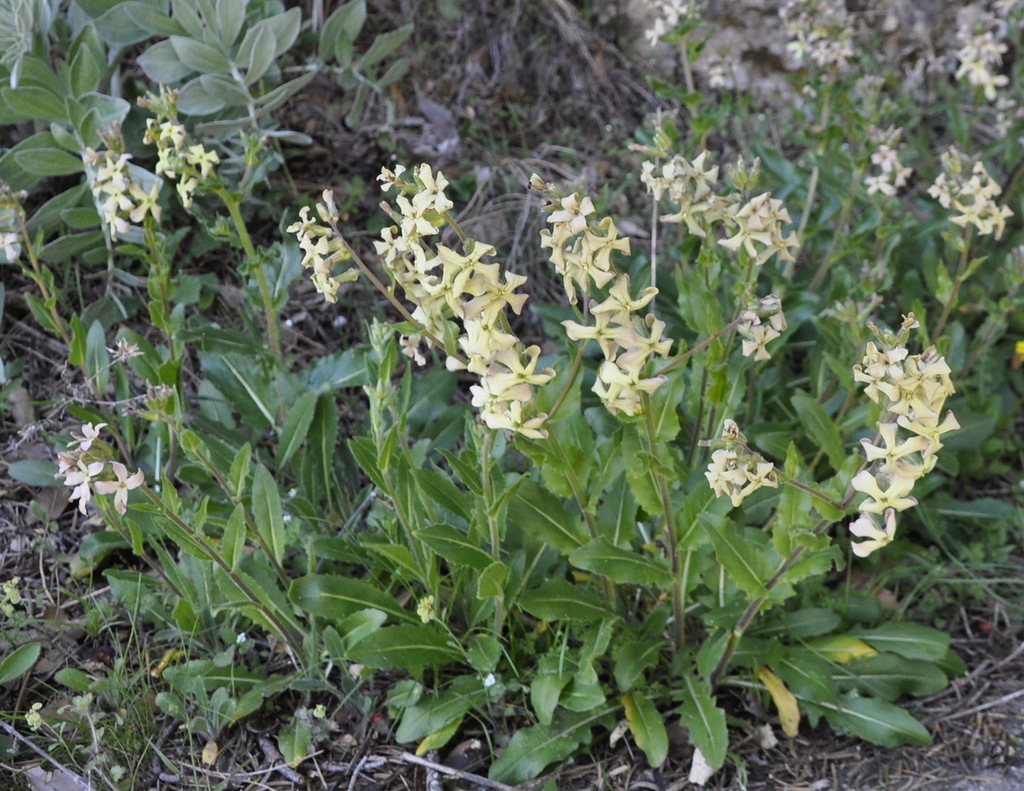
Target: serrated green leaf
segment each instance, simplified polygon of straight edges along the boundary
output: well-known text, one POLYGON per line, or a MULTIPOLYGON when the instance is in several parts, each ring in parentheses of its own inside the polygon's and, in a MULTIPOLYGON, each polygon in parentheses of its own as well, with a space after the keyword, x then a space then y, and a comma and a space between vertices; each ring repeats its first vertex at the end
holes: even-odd
POLYGON ((715 551, 716 557, 725 569, 729 579, 751 597, 766 596, 768 592, 764 584, 767 578, 762 573, 758 556, 758 549, 751 547, 746 534, 741 534, 740 530, 728 519, 712 514, 704 513, 699 517, 701 524, 707 532, 715 551))
POLYGON ((665 588, 671 585, 672 577, 667 561, 634 551, 617 547, 603 538, 597 538, 578 548, 569 554, 569 561, 579 568, 604 576, 616 583, 635 585, 649 585, 665 588))
POLYGON ((709 685, 702 679, 691 673, 684 673, 682 679, 685 698, 679 709, 682 724, 687 727, 691 743, 699 749, 710 766, 717 771, 724 763, 728 746, 728 735, 725 714, 721 708, 717 707, 709 685))
POLYGON ((312 574, 293 580, 289 590, 289 600, 308 613, 334 621, 341 621, 357 612, 367 609, 376 609, 399 621, 409 621, 413 617, 401 607, 393 597, 368 582, 341 576, 322 574, 312 574))
POLYGON ((655 768, 659 767, 667 757, 669 744, 667 731, 662 717, 653 704, 637 690, 623 695, 622 700, 627 720, 637 746, 644 752, 650 765, 655 768))

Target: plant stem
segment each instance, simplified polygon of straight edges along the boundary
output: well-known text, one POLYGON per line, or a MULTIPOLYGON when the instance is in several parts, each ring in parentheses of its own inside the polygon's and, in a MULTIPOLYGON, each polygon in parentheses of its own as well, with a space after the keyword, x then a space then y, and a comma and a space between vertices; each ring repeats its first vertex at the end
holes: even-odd
POLYGON ((218 566, 231 580, 235 586, 263 615, 290 647, 295 657, 301 656, 302 640, 301 634, 291 629, 279 618, 278 614, 266 608, 260 599, 222 557, 214 547, 209 544, 204 536, 198 533, 168 509, 159 496, 144 484, 139 488, 176 528, 189 536, 207 557, 218 566))
MULTIPOLYGON (((492 560, 499 563, 501 559, 501 540, 498 520, 494 505, 494 488, 491 473, 491 454, 493 449, 494 431, 484 428, 481 452, 481 482, 483 487, 485 516, 487 521, 492 560)), ((496 596, 493 626, 493 633, 497 636, 502 635, 504 622, 504 601, 502 596, 496 596)))
POLYGON ((228 210, 237 234, 247 258, 251 263, 260 293, 267 326, 269 344, 272 355, 278 360, 281 356, 280 332, 273 302, 273 296, 264 269, 248 231, 240 210, 241 198, 234 195, 224 188, 218 188, 214 191, 224 203, 228 210))
POLYGON ((968 264, 974 227, 968 224, 966 231, 959 263, 950 296, 943 307, 943 311, 936 326, 932 329, 932 338, 939 338, 956 303, 959 291, 965 281, 965 274, 968 264))
MULTIPOLYGON (((685 561, 680 556, 674 510, 667 481, 661 472, 656 474, 649 472, 654 477, 657 485, 660 503, 663 511, 663 530, 670 557, 673 581, 672 588, 672 600, 674 623, 673 639, 676 650, 681 650, 685 642, 685 592, 688 581, 692 550, 687 550, 685 561)), ((662 467, 657 449, 658 444, 651 411, 650 395, 645 393, 643 397, 643 413, 648 445, 648 451, 655 460, 659 471, 662 467)))

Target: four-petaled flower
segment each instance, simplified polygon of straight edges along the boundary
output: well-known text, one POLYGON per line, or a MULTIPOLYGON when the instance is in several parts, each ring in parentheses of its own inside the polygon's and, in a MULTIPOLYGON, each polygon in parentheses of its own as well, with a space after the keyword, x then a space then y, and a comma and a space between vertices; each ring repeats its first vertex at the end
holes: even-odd
POLYGON ((110 464, 116 477, 115 481, 98 480, 93 483, 93 488, 97 494, 114 494, 114 507, 117 512, 122 515, 126 512, 128 492, 142 485, 144 479, 144 475, 141 469, 129 476, 126 467, 122 463, 115 461, 110 464))

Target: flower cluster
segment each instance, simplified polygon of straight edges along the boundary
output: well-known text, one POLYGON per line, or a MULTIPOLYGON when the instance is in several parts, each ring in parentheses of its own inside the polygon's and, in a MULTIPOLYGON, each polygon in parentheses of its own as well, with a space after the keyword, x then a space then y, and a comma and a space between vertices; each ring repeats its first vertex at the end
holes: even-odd
POLYGON ((218 153, 206 149, 201 143, 190 143, 186 128, 177 121, 176 101, 177 91, 163 88, 158 96, 148 95, 139 99, 139 105, 153 110, 157 117, 147 119, 144 143, 157 145, 158 159, 155 172, 178 181, 176 188, 182 204, 186 209, 191 207, 194 194, 201 183, 213 177, 215 165, 220 163, 218 153))
POLYGON ((110 150, 100 152, 87 148, 82 158, 90 177, 93 197, 112 242, 129 231, 131 224, 142 224, 148 215, 159 222, 161 211, 158 201, 161 182, 143 170, 129 165, 131 155, 110 150), (149 182, 149 189, 142 185, 144 181, 149 182))
POLYGON ((130 475, 124 464, 110 460, 108 469, 108 449, 98 440, 100 430, 108 424, 83 424, 80 434, 72 431, 72 440, 65 451, 58 454, 58 478, 63 478, 65 485, 73 487, 69 500, 77 500, 80 513, 86 514, 86 507, 94 493, 102 495, 114 494, 114 509, 122 515, 126 512, 128 492, 141 486, 145 479, 141 469, 130 475))
POLYGON ((722 437, 718 440, 700 442, 705 446, 718 446, 704 475, 716 496, 728 496, 734 507, 738 507, 746 497, 762 487, 778 488, 779 483, 777 473, 773 464, 767 461, 759 454, 750 450, 743 435, 735 421, 726 418, 723 425, 722 437))
POLYGON ((771 359, 765 345, 778 337, 788 326, 780 300, 776 295, 767 295, 741 313, 738 331, 743 339, 741 344, 743 356, 753 356, 755 361, 763 361, 771 359), (764 317, 770 322, 766 325, 762 323, 764 317))
POLYGON ((966 79, 969 84, 981 90, 987 101, 996 101, 997 89, 1008 85, 1008 77, 997 72, 1008 49, 1007 45, 1001 41, 1005 28, 1005 22, 992 14, 981 13, 958 29, 957 36, 960 48, 955 54, 960 64, 955 74, 957 79, 966 79))
POLYGON ((819 68, 834 67, 840 71, 845 70, 854 54, 854 34, 853 21, 842 0, 790 0, 781 7, 779 14, 784 21, 792 39, 786 49, 797 63, 811 62, 819 68))
POLYGON ((545 208, 552 228, 541 230, 542 246, 551 250, 549 258, 563 279, 565 289, 571 303, 577 303, 576 288, 588 296, 593 286, 599 289, 611 284, 603 301, 591 300, 586 303, 586 315, 593 318, 593 325, 569 320, 562 322, 568 337, 574 341, 596 340, 605 359, 599 368, 593 390, 613 414, 637 415, 643 413, 643 395, 652 393, 665 382, 665 377, 644 375, 649 362, 654 356, 667 357, 673 341, 663 337, 665 324, 649 313, 642 318, 635 314, 650 303, 658 292, 654 287, 644 288, 636 298, 630 293, 630 276, 616 273, 611 257, 613 251, 629 254, 629 239, 619 237, 610 216, 595 222, 587 219, 595 210, 590 198, 577 195, 562 196, 555 187, 534 175, 530 186, 546 194, 549 202, 545 208))
POLYGON ((359 270, 350 268, 337 275, 333 274, 336 264, 351 260, 351 250, 341 237, 330 226, 338 221, 338 214, 331 190, 324 190, 321 202, 316 203, 316 211, 324 225, 311 218, 309 206, 300 208, 300 220, 289 226, 286 232, 295 234, 303 254, 301 262, 303 267, 312 270, 311 280, 317 291, 330 303, 337 303, 337 294, 342 283, 351 282, 358 278, 359 270))
POLYGON ((900 139, 903 129, 891 127, 884 130, 879 130, 872 127, 868 132, 869 139, 877 147, 871 157, 871 162, 878 170, 864 179, 869 195, 880 193, 887 196, 896 196, 897 190, 905 186, 913 171, 901 163, 899 156, 900 139))
POLYGON ((1013 214, 1005 205, 998 205, 994 199, 1001 193, 1001 187, 990 175, 982 162, 974 162, 968 179, 963 156, 954 146, 941 156, 943 171, 929 189, 928 194, 939 201, 941 207, 958 211, 958 215, 950 217, 950 221, 962 227, 973 225, 981 235, 993 234, 998 241, 1004 230, 1006 220, 1013 214))
POLYGON ((704 151, 691 161, 677 154, 659 167, 649 161, 642 164, 641 180, 657 201, 666 194, 679 210, 660 218, 665 222, 686 224, 689 233, 706 239, 715 223, 720 223, 728 236, 717 243, 733 251, 741 249, 759 266, 777 254, 781 261, 795 261, 791 250, 800 247, 795 233, 783 234, 783 226, 793 222, 780 200, 774 199, 766 192, 745 200, 744 192, 755 185, 760 163, 755 161, 749 173, 744 170, 742 162, 730 171, 735 190, 722 194, 716 191, 719 180, 719 167, 707 166, 708 152, 704 151))
MULTIPOLYGON (((502 270, 501 264, 487 260, 496 252, 490 245, 463 237, 461 252, 433 241, 446 224, 453 224, 448 212, 455 206, 445 193, 448 182, 440 172, 435 175, 425 163, 409 171, 400 165, 393 171, 385 168, 379 177, 384 191, 397 191, 396 206, 382 205, 396 223, 383 229, 375 248, 386 271, 414 308, 409 315, 420 331, 401 338, 402 352, 419 364, 427 362, 420 348, 425 338, 440 346, 448 338, 446 366, 451 370, 467 370, 481 377, 480 383, 471 387, 472 402, 480 411, 482 421, 491 428, 508 430, 533 438, 543 438, 545 414, 529 414, 535 388, 555 377, 552 369, 536 371, 541 349, 536 346, 525 347, 511 331, 506 308, 519 315, 527 297, 514 291, 526 281, 526 277, 502 270)), ((304 252, 303 265, 313 269, 313 281, 329 301, 334 301, 339 283, 356 278, 359 270, 350 270, 337 277, 331 275, 334 264, 348 259, 353 253, 337 232, 337 210, 328 191, 316 209, 325 225, 318 224, 304 209, 300 221, 287 229, 295 233, 304 252)))
POLYGON ((935 467, 941 436, 960 427, 952 412, 941 414, 946 398, 955 392, 949 377, 950 367, 932 346, 920 354, 910 355, 905 345, 911 329, 919 326, 912 313, 904 318, 898 334, 884 333, 871 326, 883 348, 868 342, 862 364, 854 366, 855 380, 866 384, 865 394, 881 406, 883 413, 875 440, 861 440, 869 465, 851 480, 852 488, 869 496, 859 507, 860 515, 849 527, 853 535, 867 540, 853 545, 854 554, 864 557, 891 542, 894 536, 897 512, 913 506, 917 501, 909 495, 915 483, 935 467))

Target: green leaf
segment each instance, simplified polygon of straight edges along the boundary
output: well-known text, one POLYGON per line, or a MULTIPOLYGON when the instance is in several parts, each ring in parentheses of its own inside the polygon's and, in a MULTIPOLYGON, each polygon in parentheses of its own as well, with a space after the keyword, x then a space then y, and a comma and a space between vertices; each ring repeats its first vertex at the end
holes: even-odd
POLYGON ((360 33, 366 18, 366 5, 365 0, 351 0, 336 9, 327 19, 324 25, 318 45, 318 55, 321 61, 328 62, 333 55, 338 63, 343 66, 349 65, 339 56, 338 47, 344 43, 352 44, 360 33))
POLYGON ((572 755, 583 741, 589 738, 591 726, 605 713, 586 715, 567 712, 558 716, 550 725, 540 724, 519 730, 513 737, 501 755, 490 767, 489 778, 511 785, 522 783, 535 777, 551 764, 562 761, 572 755))
POLYGON ((711 767, 717 771, 724 763, 728 746, 728 736, 724 711, 716 706, 710 687, 707 682, 693 674, 686 672, 682 677, 685 699, 679 709, 682 723, 689 731, 690 742, 699 749, 711 767))
POLYGON ((414 26, 410 23, 395 30, 377 35, 369 48, 359 61, 358 68, 363 72, 389 56, 402 45, 414 30, 414 26))
POLYGON ((890 622, 871 629, 852 629, 850 634, 855 635, 879 651, 891 652, 912 660, 939 661, 945 656, 950 644, 949 635, 924 625, 910 623, 890 622))
POLYGON ((49 263, 64 264, 90 250, 101 248, 104 240, 104 234, 100 231, 92 231, 75 234, 64 234, 47 243, 39 252, 40 259, 49 263))
POLYGON ((206 74, 231 74, 232 65, 221 49, 209 43, 184 36, 171 36, 168 40, 180 62, 189 66, 191 71, 196 71, 206 74))
POLYGON ((15 649, 0 662, 0 686, 27 674, 32 668, 38 659, 41 652, 41 644, 33 642, 22 645, 15 649))
POLYGON ((224 560, 232 570, 236 570, 244 550, 246 535, 245 513, 242 505, 237 505, 225 524, 221 546, 224 560))
POLYGON ((935 665, 929 662, 908 659, 891 654, 880 654, 855 660, 844 666, 836 666, 833 671, 833 680, 848 690, 853 689, 863 694, 893 701, 905 694, 920 696, 934 694, 948 687, 948 679, 945 673, 935 665))
POLYGON ((146 2, 134 0, 128 2, 116 2, 95 22, 102 36, 111 44, 129 45, 137 43, 153 35, 166 36, 185 34, 185 30, 178 22, 172 19, 159 7, 146 2))
POLYGON ((839 627, 841 620, 839 616, 835 611, 825 608, 805 608, 781 615, 775 622, 755 630, 751 630, 751 634, 761 637, 780 635, 798 639, 805 639, 831 633, 839 627))
POLYGON ((258 536, 273 559, 279 564, 283 561, 285 549, 285 532, 284 517, 279 490, 275 481, 266 467, 260 465, 255 468, 253 480, 252 503, 253 519, 258 536))
POLYGON ((840 470, 849 454, 845 451, 840 434, 835 422, 825 411, 820 403, 806 394, 798 392, 792 396, 791 401, 794 410, 800 422, 818 447, 825 452, 832 467, 836 470, 840 470))
POLYGON ((7 470, 7 474, 11 479, 30 486, 47 487, 58 485, 57 472, 57 465, 50 461, 33 459, 25 459, 11 463, 7 470))
POLYGON ((91 323, 86 339, 86 369, 92 379, 97 392, 105 392, 109 380, 110 354, 106 347, 105 333, 102 324, 97 320, 91 323))
POLYGON ((700 522, 707 532, 715 551, 716 557, 725 569, 731 581, 751 597, 766 596, 768 592, 764 583, 767 578, 761 571, 762 562, 755 545, 749 540, 752 531, 741 532, 729 519, 712 514, 707 513, 699 515, 700 522))
POLYGON ((165 40, 152 45, 136 59, 148 78, 156 83, 174 84, 191 75, 195 70, 180 58, 169 40, 165 40))
POLYGON ((251 85, 261 78, 274 63, 275 40, 272 32, 265 26, 258 24, 248 30, 237 54, 237 59, 243 66, 245 70, 245 81, 247 85, 251 85))
POLYGON ((439 523, 413 532, 414 536, 448 562, 456 566, 467 566, 483 570, 493 562, 493 558, 463 532, 448 524, 439 523))
POLYGON ((277 464, 278 469, 283 469, 298 449, 302 446, 308 435, 310 426, 313 420, 318 398, 317 394, 309 391, 301 395, 291 406, 282 428, 279 442, 277 464))
POLYGON ((75 692, 81 693, 88 692, 93 683, 92 678, 87 674, 75 668, 65 667, 58 671, 54 676, 54 680, 59 683, 75 692))
POLYGON ((400 625, 381 629, 360 641, 349 650, 349 660, 373 668, 414 669, 429 666, 440 667, 463 659, 463 653, 450 642, 450 638, 427 625, 400 625))
POLYGON ((277 739, 278 747, 285 762, 292 767, 298 766, 310 753, 313 743, 312 729, 309 715, 307 711, 301 710, 293 716, 291 723, 280 731, 277 739))
POLYGON ((14 158, 17 165, 33 175, 44 176, 53 176, 68 175, 82 172, 84 168, 81 158, 56 148, 44 148, 16 152, 14 158))
POLYGON ((417 471, 417 482, 424 495, 435 503, 468 523, 473 519, 473 501, 469 493, 459 490, 448 477, 435 469, 429 468, 424 468, 417 471))
POLYGON ((634 585, 651 585, 661 588, 668 588, 671 584, 673 579, 666 560, 652 557, 641 552, 616 547, 604 538, 598 538, 575 550, 568 555, 570 562, 580 568, 606 577, 616 583, 634 585))
POLYGON ((615 661, 613 673, 618 689, 624 692, 629 691, 642 676, 646 670, 656 667, 659 662, 664 644, 657 640, 631 640, 620 643, 615 652, 615 661))
POLYGON ((817 701, 818 705, 826 710, 826 716, 833 727, 846 730, 872 743, 891 748, 906 744, 926 745, 931 743, 931 737, 925 727, 905 710, 884 700, 858 696, 855 692, 841 696, 836 703, 817 701))
POLYGON ((289 599, 303 610, 316 616, 339 622, 351 615, 366 609, 376 609, 400 621, 412 620, 411 614, 405 611, 393 597, 368 582, 347 577, 323 574, 312 574, 293 580, 289 590, 289 599))
POLYGON ((67 123, 67 113, 63 100, 44 88, 21 85, 17 88, 5 87, 0 90, 0 97, 10 110, 19 115, 25 120, 34 120, 67 123))
POLYGON ((496 597, 500 599, 504 597, 504 586, 509 574, 509 568, 500 561, 494 561, 480 573, 477 585, 477 595, 481 598, 492 598, 496 597))
MULTIPOLYGON (((486 693, 478 677, 472 676, 461 676, 453 680, 448 690, 421 698, 413 691, 414 696, 411 702, 404 706, 403 714, 395 734, 396 741, 403 743, 420 740, 447 727, 453 723, 459 722, 475 706, 486 701, 486 693)), ((388 703, 392 705, 401 705, 392 698, 388 703)))
POLYGON ((508 509, 508 524, 515 529, 526 533, 564 552, 570 552, 584 544, 587 536, 580 517, 569 510, 560 499, 549 493, 533 480, 525 480, 511 500, 508 509))
POLYGON ((84 25, 72 43, 68 55, 68 74, 73 94, 77 96, 97 89, 106 69, 104 50, 95 26, 91 23, 84 25))
POLYGON ((519 600, 520 606, 533 616, 548 621, 572 620, 576 621, 595 622, 610 617, 616 617, 616 613, 596 594, 584 587, 573 585, 560 577, 546 581, 538 587, 523 593, 519 600))
POLYGON ((233 458, 228 475, 228 481, 231 486, 230 495, 234 498, 240 498, 245 491, 251 467, 252 445, 246 441, 233 458))
POLYGON ((669 744, 667 731, 662 717, 653 704, 639 692, 627 692, 622 698, 627 720, 637 746, 644 752, 650 765, 655 768, 659 767, 667 757, 669 744))
POLYGON ((446 745, 457 732, 462 723, 462 716, 454 721, 431 733, 417 746, 415 753, 418 756, 422 756, 433 750, 437 750, 446 745))
POLYGON ((246 0, 218 0, 215 4, 215 18, 219 31, 221 44, 226 48, 231 47, 235 41, 245 21, 246 0))

